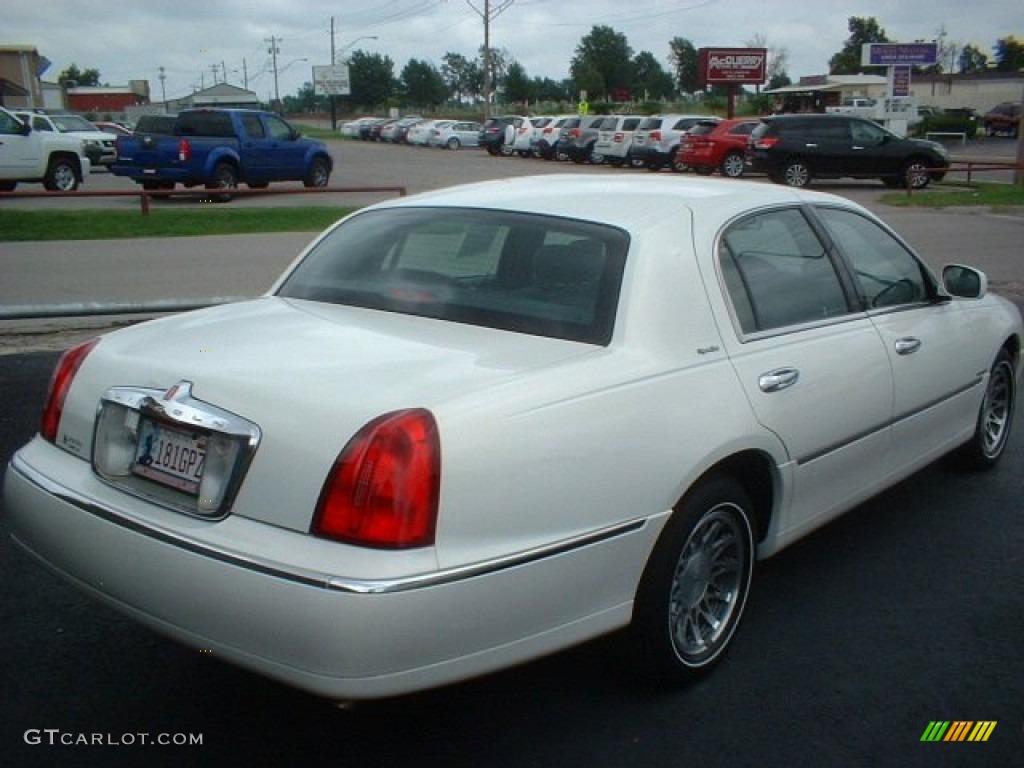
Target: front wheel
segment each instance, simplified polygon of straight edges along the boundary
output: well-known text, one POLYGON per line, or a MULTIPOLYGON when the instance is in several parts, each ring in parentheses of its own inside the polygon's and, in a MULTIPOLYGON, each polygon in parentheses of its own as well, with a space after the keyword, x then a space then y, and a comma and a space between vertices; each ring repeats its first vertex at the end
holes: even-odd
POLYGON ((49 191, 72 192, 78 188, 78 172, 72 161, 62 158, 55 158, 50 161, 44 179, 44 188, 49 191))
POLYGON ((752 503, 742 486, 729 476, 712 476, 691 490, 676 509, 661 535, 644 572, 637 595, 633 629, 640 655, 657 679, 679 683, 688 681, 711 668, 727 649, 740 621, 748 594, 753 569, 754 547, 752 528, 752 503))
POLYGON ((322 157, 314 159, 305 178, 303 183, 306 188, 323 188, 328 186, 330 175, 330 168, 326 159, 322 157))
POLYGON ((930 179, 926 164, 918 160, 914 160, 907 163, 903 170, 903 178, 905 183, 909 185, 911 189, 922 189, 929 185, 930 179))
POLYGON ((960 448, 955 457, 960 465, 968 469, 983 470, 992 468, 998 463, 1004 452, 1008 441, 1015 408, 1016 392, 1015 370, 1011 354, 1005 348, 998 355, 990 370, 985 393, 977 419, 975 431, 971 439, 960 448))

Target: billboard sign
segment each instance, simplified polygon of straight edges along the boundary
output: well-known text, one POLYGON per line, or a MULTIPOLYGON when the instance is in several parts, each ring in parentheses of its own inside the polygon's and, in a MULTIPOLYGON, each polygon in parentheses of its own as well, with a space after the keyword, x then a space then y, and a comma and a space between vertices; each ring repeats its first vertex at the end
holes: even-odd
POLYGON ((934 43, 870 43, 862 45, 862 52, 861 65, 866 66, 892 66, 907 65, 929 66, 936 64, 938 60, 938 45, 934 43))
POLYGON ((314 94, 319 95, 335 96, 342 95, 350 95, 349 67, 345 64, 312 67, 313 72, 314 94))
POLYGON ((766 77, 767 50, 763 48, 700 48, 698 54, 699 77, 702 83, 710 85, 723 83, 764 84, 766 77))

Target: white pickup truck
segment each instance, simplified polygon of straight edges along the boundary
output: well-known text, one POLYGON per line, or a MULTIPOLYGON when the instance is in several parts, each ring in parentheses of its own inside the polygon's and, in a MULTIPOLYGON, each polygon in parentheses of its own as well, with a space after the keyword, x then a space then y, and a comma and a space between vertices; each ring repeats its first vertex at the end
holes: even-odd
POLYGON ((35 131, 4 108, 0 107, 0 191, 12 191, 19 182, 42 182, 47 190, 69 192, 77 189, 91 169, 91 162, 83 155, 82 140, 54 133, 35 131))

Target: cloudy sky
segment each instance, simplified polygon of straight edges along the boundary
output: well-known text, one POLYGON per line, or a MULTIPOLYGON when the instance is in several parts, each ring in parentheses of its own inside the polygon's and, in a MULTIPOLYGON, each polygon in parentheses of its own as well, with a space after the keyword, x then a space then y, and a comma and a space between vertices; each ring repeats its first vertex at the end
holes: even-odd
MULTIPOLYGON (((149 80, 154 98, 161 97, 160 66, 168 99, 225 79, 240 86, 247 75, 249 87, 266 100, 276 89, 268 40, 277 39, 277 88, 282 98, 310 80, 312 64, 330 64, 332 16, 336 52, 358 50, 390 56, 397 76, 410 59, 425 60, 439 66, 448 51, 473 57, 483 42, 482 0, 315 0, 133 0, 98 5, 74 0, 40 0, 6 4, 0 29, 0 45, 28 44, 53 63, 43 79, 53 80, 71 64, 99 70, 103 84, 122 85, 133 79, 149 80)), ((741 47, 760 36, 769 48, 787 50, 790 78, 827 73, 827 62, 849 37, 848 18, 875 17, 892 41, 932 40, 942 33, 958 46, 973 44, 987 54, 998 39, 1013 35, 1024 39, 1024 10, 1020 0, 932 0, 926 3, 894 0, 513 0, 490 0, 491 8, 508 5, 491 23, 491 43, 522 64, 530 77, 566 78, 576 45, 596 25, 606 25, 625 35, 634 52, 649 51, 668 69, 668 40, 681 36, 697 46, 741 47)))

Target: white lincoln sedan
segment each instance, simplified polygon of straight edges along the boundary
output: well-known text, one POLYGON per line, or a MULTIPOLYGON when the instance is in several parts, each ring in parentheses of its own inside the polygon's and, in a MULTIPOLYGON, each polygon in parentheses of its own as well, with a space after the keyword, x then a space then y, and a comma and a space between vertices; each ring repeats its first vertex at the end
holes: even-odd
POLYGON ((756 560, 770 555, 946 453, 975 469, 995 466, 1008 444, 1024 333, 1017 308, 989 292, 982 272, 952 264, 937 279, 899 237, 865 209, 829 195, 744 181, 599 175, 522 178, 470 185, 384 203, 354 213, 318 237, 262 298, 153 321, 69 349, 56 369, 37 436, 14 455, 3 484, 9 526, 18 545, 85 591, 172 638, 293 686, 338 700, 391 696, 485 674, 629 625, 645 670, 661 680, 686 681, 719 661, 739 626, 756 560))

